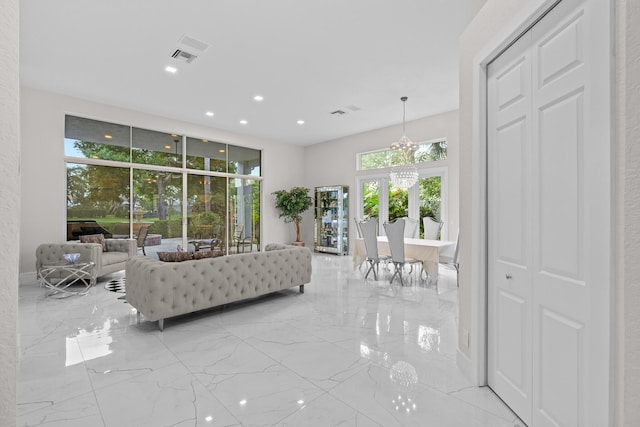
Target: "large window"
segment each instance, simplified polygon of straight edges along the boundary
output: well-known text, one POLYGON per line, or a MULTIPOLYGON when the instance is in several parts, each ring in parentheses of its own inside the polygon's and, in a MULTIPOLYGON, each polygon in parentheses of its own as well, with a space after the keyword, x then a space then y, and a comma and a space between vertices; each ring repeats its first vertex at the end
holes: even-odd
POLYGON ((89 159, 96 159, 126 162, 130 162, 130 128, 126 126, 108 123, 95 120, 80 118, 72 116, 65 116, 65 133, 64 148, 65 156, 89 159))
MULTIPOLYGON (((395 166, 404 163, 405 159, 401 151, 388 149, 383 149, 359 154, 359 159, 358 170, 372 170, 395 166)), ((447 160, 447 144, 446 140, 440 139, 419 144, 418 148, 412 155, 412 160, 417 163, 429 162, 443 160, 447 160)))
POLYGON ((400 153, 389 149, 380 150, 358 154, 358 216, 367 219, 373 217, 378 217, 380 226, 379 234, 384 234, 383 223, 401 217, 410 217, 420 221, 420 236, 423 235, 422 217, 428 216, 446 223, 441 235, 446 236, 447 198, 446 186, 447 182, 447 142, 443 139, 439 139, 422 143, 414 154, 414 158, 419 174, 419 180, 417 184, 407 190, 398 189, 389 181, 389 174, 392 166, 405 162, 400 153))
POLYGON ((226 220, 228 200, 227 191, 227 178, 215 176, 189 174, 187 178, 187 185, 188 193, 187 198, 188 234, 189 240, 198 240, 217 239, 217 247, 226 248, 227 244, 227 224, 226 220))
POLYGON ((67 166, 67 221, 95 222, 107 232, 116 237, 135 237, 141 227, 149 227, 146 250, 148 256, 162 250, 175 250, 179 246, 195 249, 194 240, 199 247, 218 248, 224 251, 260 250, 260 191, 261 151, 179 134, 138 128, 66 115, 65 139, 64 143, 67 166), (237 244, 234 234, 238 224, 242 225, 242 247, 237 244))
POLYGON ((232 224, 231 233, 230 250, 243 251, 248 248, 252 249, 258 244, 260 235, 260 181, 251 179, 229 179, 229 224, 232 224))
POLYGON ((96 221, 104 228, 113 234, 117 223, 129 220, 129 170, 125 168, 91 165, 76 163, 67 163, 67 221, 82 221, 89 220, 96 221))

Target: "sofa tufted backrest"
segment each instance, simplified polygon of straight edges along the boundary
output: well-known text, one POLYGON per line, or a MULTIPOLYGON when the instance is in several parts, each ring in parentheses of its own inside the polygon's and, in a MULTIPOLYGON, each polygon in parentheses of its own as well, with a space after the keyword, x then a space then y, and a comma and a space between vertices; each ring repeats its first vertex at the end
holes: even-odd
POLYGON ((308 283, 311 279, 311 251, 307 248, 282 245, 282 249, 267 245, 270 250, 230 255, 221 257, 175 263, 168 263, 146 257, 137 256, 128 260, 126 265, 127 301, 145 316, 146 320, 153 321, 254 297, 308 283))

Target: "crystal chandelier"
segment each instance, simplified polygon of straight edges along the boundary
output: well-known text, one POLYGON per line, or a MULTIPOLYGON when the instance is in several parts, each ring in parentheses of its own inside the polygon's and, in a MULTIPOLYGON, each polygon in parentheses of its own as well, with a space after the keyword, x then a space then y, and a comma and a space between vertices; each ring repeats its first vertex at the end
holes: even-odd
POLYGON ((399 165, 393 166, 390 175, 390 179, 393 185, 403 190, 407 190, 417 183, 419 176, 413 160, 413 154, 419 146, 413 142, 406 136, 405 125, 405 104, 408 98, 406 96, 400 98, 403 103, 403 132, 402 136, 399 140, 392 143, 390 148, 395 151, 401 151, 404 163, 399 165))
POLYGON ((419 176, 415 164, 411 163, 405 163, 407 164, 398 165, 393 167, 390 173, 390 179, 394 186, 406 191, 411 187, 417 183, 419 176))

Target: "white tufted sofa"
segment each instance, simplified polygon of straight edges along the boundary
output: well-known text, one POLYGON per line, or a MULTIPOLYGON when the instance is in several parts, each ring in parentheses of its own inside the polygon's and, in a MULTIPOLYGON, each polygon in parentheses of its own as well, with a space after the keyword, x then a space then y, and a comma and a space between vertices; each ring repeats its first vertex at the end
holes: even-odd
POLYGON ((148 321, 158 321, 159 329, 163 330, 163 319, 263 295, 297 286, 304 292, 304 284, 309 283, 311 279, 311 252, 308 248, 274 244, 268 244, 263 252, 244 253, 212 258, 179 262, 164 262, 147 257, 137 256, 128 260, 126 264, 126 300, 148 321))

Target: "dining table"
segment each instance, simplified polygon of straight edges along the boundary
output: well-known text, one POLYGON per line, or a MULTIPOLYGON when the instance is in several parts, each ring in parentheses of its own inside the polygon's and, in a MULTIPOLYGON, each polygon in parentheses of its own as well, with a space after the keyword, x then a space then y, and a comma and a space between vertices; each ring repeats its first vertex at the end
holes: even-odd
MULTIPOLYGON (((440 254, 444 248, 455 245, 456 241, 437 240, 413 238, 404 237, 405 258, 413 258, 422 261, 423 267, 428 274, 429 280, 436 282, 438 279, 438 266, 440 254)), ((357 238, 354 243, 353 262, 355 267, 359 266, 367 257, 363 238, 357 238)), ((386 236, 378 236, 377 241, 378 251, 379 255, 391 256, 388 240, 386 236)))

